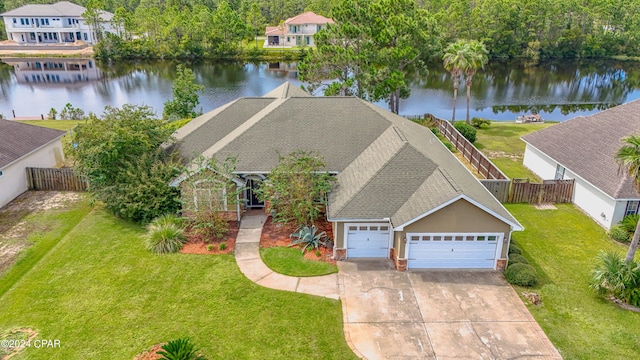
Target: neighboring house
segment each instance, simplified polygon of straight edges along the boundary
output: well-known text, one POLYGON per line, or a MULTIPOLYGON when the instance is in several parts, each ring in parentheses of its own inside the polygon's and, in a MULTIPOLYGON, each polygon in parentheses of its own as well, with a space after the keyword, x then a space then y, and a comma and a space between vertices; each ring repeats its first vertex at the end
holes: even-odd
POLYGON ((94 59, 79 59, 61 58, 49 59, 27 58, 6 58, 2 61, 14 67, 15 77, 18 83, 37 84, 62 83, 70 84, 97 80, 102 77, 102 72, 96 65, 94 59))
MULTIPOLYGON (((53 4, 29 4, 6 12, 2 14, 8 39, 21 44, 36 44, 43 45, 73 42, 79 40, 89 44, 97 43, 97 38, 94 26, 88 24, 82 16, 86 8, 67 1, 63 1, 53 4)), ((117 32, 111 24, 113 14, 102 10, 100 17, 101 21, 100 26, 103 33, 109 32, 113 33, 117 32)))
POLYGON ((266 39, 264 44, 264 48, 273 47, 312 46, 314 46, 314 34, 324 28, 329 24, 335 23, 332 19, 319 15, 310 11, 285 20, 280 26, 267 26, 265 31, 266 39))
POLYGON ((65 135, 64 131, 57 130, 0 119, 0 207, 5 205, 28 189, 27 175, 25 168, 30 167, 58 167, 63 165, 64 159, 61 138, 65 135))
POLYGON ((175 133, 177 149, 187 161, 197 155, 214 156, 220 161, 233 156, 237 161, 235 174, 246 189, 243 195, 246 208, 260 208, 265 206, 253 192, 279 162, 278 154, 286 155, 296 150, 316 151, 324 157, 327 171, 336 175, 337 181, 328 198, 327 218, 333 225, 335 258, 393 258, 398 269, 415 268, 475 268, 502 269, 506 264, 511 232, 524 229, 517 221, 427 128, 391 113, 357 97, 314 97, 287 83, 261 97, 240 98, 196 118, 175 133))
POLYGON ((634 180, 620 170, 615 160, 615 154, 622 145, 621 139, 627 136, 640 133, 640 101, 634 101, 585 117, 578 117, 527 135, 521 138, 526 144, 523 164, 544 179, 575 179, 573 202, 601 225, 608 229, 622 219, 625 215, 638 213, 640 197, 634 186, 634 180))

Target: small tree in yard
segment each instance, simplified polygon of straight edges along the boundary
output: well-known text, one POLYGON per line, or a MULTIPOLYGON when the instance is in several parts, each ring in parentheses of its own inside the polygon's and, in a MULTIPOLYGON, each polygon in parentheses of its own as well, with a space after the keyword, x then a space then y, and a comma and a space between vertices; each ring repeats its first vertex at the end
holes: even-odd
POLYGON ((164 122, 154 118, 154 114, 150 107, 125 104, 122 108, 106 107, 103 117, 99 118, 92 114, 86 123, 79 124, 75 131, 71 143, 75 145, 67 149, 75 161, 75 170, 89 179, 89 189, 93 194, 94 198, 105 203, 107 210, 119 217, 145 223, 162 214, 175 212, 179 209, 178 190, 169 186, 169 182, 179 174, 179 169, 173 162, 171 157, 160 148, 161 144, 170 140, 172 129, 166 126, 164 122))
POLYGON ((195 77, 192 70, 183 66, 182 64, 178 64, 177 69, 177 76, 173 84, 173 98, 165 103, 164 104, 163 118, 173 120, 197 117, 200 114, 194 110, 199 103, 198 92, 204 90, 204 86, 195 83, 195 77))
POLYGON ((300 226, 313 224, 320 216, 326 205, 326 193, 332 189, 335 178, 328 173, 324 171, 325 165, 321 156, 311 152, 297 150, 286 156, 280 156, 280 162, 270 173, 267 182, 263 183, 258 192, 258 196, 261 200, 270 202, 274 220, 278 222, 294 222, 300 226))

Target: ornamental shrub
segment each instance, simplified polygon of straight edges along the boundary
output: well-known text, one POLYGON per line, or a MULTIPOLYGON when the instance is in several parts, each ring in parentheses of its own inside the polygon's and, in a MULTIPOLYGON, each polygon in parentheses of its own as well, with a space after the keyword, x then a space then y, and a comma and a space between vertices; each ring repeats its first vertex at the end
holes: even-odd
POLYGON ((181 249, 186 240, 184 233, 184 229, 181 223, 181 219, 173 215, 164 215, 155 219, 147 226, 148 232, 145 236, 147 243, 147 248, 151 251, 160 254, 177 252, 181 249))
POLYGON ((511 242, 510 246, 509 244, 509 252, 508 250, 509 255, 514 254, 522 254, 522 250, 520 249, 518 245, 517 246, 514 242, 511 242))
POLYGON ((206 360, 206 358, 200 354, 193 344, 191 343, 189 338, 184 338, 180 339, 173 340, 166 344, 162 346, 162 351, 157 352, 158 355, 162 355, 160 359, 167 360, 206 360))
POLYGON ((624 226, 623 226, 619 224, 612 226, 608 234, 611 238, 617 241, 624 243, 626 243, 630 242, 631 238, 631 234, 624 228, 624 226))
POLYGON ((324 231, 318 232, 317 226, 313 225, 311 226, 303 226, 298 228, 297 232, 291 234, 290 237, 295 238, 289 246, 294 246, 299 245, 302 249, 303 254, 307 248, 318 250, 319 246, 323 246, 328 247, 330 240, 324 231))
POLYGON ((619 225, 623 227, 627 232, 628 233, 630 238, 632 237, 635 232, 638 222, 640 219, 640 214, 632 214, 625 216, 619 223, 619 225))
POLYGON ((510 265, 518 263, 529 264, 528 260, 523 256, 521 254, 517 254, 515 253, 509 255, 508 263, 509 267, 510 265))
POLYGON ((474 143, 476 140, 476 135, 477 131, 474 127, 463 122, 456 122, 454 125, 455 129, 459 131, 469 142, 474 143))
POLYGON ((603 251, 598 256, 598 263, 592 273, 592 278, 590 287, 601 295, 611 295, 629 304, 636 306, 640 306, 640 264, 633 261, 627 263, 621 254, 613 251, 603 251))
POLYGON ((490 126, 492 121, 487 119, 474 117, 474 118, 471 119, 471 125, 475 128, 482 128, 483 125, 490 126))
POLYGON ((521 286, 532 286, 537 284, 537 277, 535 271, 533 267, 527 264, 521 263, 515 263, 515 264, 508 266, 504 273, 505 277, 509 283, 521 286))

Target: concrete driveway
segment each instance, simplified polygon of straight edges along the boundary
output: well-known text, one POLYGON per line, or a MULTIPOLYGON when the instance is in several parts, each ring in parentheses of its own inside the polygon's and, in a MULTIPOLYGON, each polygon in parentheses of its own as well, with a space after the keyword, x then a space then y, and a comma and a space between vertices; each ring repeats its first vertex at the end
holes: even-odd
POLYGON ((491 271, 416 271, 400 272, 395 270, 391 261, 378 260, 339 262, 339 282, 344 314, 345 332, 348 341, 356 353, 368 359, 510 359, 514 358, 561 359, 559 354, 515 292, 505 281, 500 273, 491 271))

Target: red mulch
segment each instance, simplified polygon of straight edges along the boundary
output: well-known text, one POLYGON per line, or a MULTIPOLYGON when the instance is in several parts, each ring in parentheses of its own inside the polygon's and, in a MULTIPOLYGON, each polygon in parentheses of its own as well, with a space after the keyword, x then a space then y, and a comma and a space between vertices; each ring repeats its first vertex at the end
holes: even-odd
POLYGON ((196 233, 193 229, 189 228, 185 231, 187 241, 179 253, 194 254, 228 254, 234 252, 236 238, 238 231, 238 221, 229 221, 229 227, 227 233, 220 239, 207 239, 200 234, 196 233), (219 244, 225 242, 227 247, 223 250, 219 250, 219 244), (213 250, 206 250, 209 245, 213 246, 213 250), (204 240, 210 240, 207 242, 204 240))
MULTIPOLYGON (((290 245, 292 241, 290 235, 297 230, 297 225, 277 223, 272 222, 272 217, 269 217, 264 224, 259 247, 266 248, 279 246, 286 247, 290 245)), ((315 251, 307 251, 304 256, 307 260, 323 261, 336 265, 336 260, 332 259, 332 249, 321 246, 319 249, 321 256, 317 256, 315 251)), ((333 239, 332 224, 324 220, 318 220, 315 224, 319 231, 325 231, 328 237, 333 239)))

